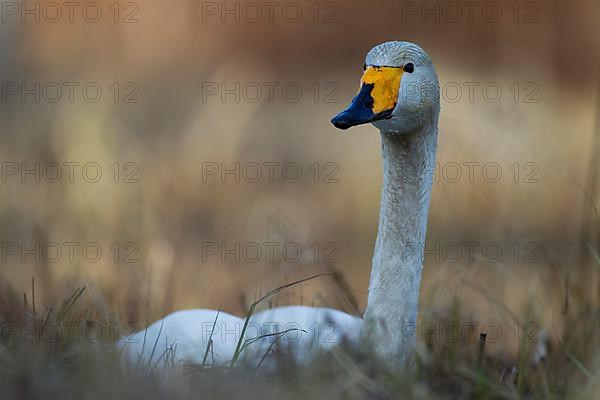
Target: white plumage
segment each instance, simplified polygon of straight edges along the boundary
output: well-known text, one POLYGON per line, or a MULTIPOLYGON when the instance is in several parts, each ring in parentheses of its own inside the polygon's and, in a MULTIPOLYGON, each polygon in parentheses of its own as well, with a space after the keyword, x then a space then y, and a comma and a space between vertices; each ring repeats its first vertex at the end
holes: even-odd
MULTIPOLYGON (((121 339, 119 343, 128 359, 137 363, 140 356, 146 366, 162 365, 170 360, 172 348, 176 363, 181 361, 194 364, 227 365, 232 360, 246 320, 224 312, 212 310, 196 309, 175 312, 152 324, 146 329, 121 339)), ((301 352, 289 352, 300 365, 308 361, 317 351, 330 349, 345 341, 352 346, 358 342, 362 319, 334 309, 299 306, 286 306, 258 312, 249 319, 243 341, 250 343, 240 354, 240 362, 247 362, 256 366, 265 355, 277 346, 284 349, 302 348, 301 352)))
POLYGON ((360 341, 362 346, 371 346, 378 357, 392 363, 400 362, 410 355, 414 344, 423 255, 437 140, 438 117, 440 108, 438 79, 430 58, 419 46, 406 42, 387 42, 373 48, 366 56, 362 88, 350 106, 331 121, 342 130, 362 123, 373 123, 381 132, 384 177, 377 239, 373 259, 368 300, 364 320, 337 310, 299 306, 282 307, 260 312, 251 317, 244 339, 240 342, 244 319, 225 313, 212 310, 190 310, 176 312, 119 342, 127 358, 134 362, 141 359, 147 365, 157 365, 166 358, 178 362, 220 364, 229 364, 235 354, 238 343, 248 344, 240 354, 239 361, 257 365, 274 345, 287 347, 298 362, 307 362, 318 350, 329 350, 345 339, 352 345, 360 341), (206 354, 214 325, 211 350, 206 354), (173 344, 175 352, 165 352, 173 344), (262 335, 270 335, 254 341, 262 335))

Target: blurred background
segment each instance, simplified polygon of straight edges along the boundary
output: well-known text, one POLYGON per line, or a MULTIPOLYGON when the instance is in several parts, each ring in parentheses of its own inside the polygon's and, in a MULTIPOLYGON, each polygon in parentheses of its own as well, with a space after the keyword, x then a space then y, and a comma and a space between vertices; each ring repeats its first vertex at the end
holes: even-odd
POLYGON ((316 279, 274 297, 269 305, 308 304, 333 307, 360 314, 365 306, 379 207, 381 177, 380 140, 377 129, 365 125, 341 134, 329 122, 355 95, 367 50, 385 40, 405 40, 419 43, 432 57, 439 75, 442 94, 438 162, 432 198, 421 304, 422 317, 443 315, 458 299, 462 320, 501 324, 504 337, 488 349, 500 352, 513 345, 510 314, 527 310, 543 329, 564 331, 559 316, 578 296, 588 300, 599 298, 598 269, 593 266, 597 218, 591 205, 599 200, 596 185, 598 141, 598 2, 591 1, 473 2, 472 7, 459 2, 315 1, 276 2, 179 2, 82 2, 72 8, 56 2, 3 3, 0 41, 2 90, 0 152, 2 179, 0 186, 1 279, 4 293, 30 293, 33 279, 39 308, 63 298, 77 286, 86 286, 88 299, 103 304, 121 321, 143 325, 177 309, 218 307, 241 316, 256 297, 281 284, 328 271, 336 276, 316 279), (276 243, 272 254, 264 243, 276 243))

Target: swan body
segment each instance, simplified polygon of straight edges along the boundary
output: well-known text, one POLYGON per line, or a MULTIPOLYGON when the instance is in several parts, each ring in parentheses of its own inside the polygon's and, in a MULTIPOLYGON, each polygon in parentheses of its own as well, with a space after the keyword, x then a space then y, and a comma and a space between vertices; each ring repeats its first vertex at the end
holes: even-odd
MULTIPOLYGON (((136 362, 140 359, 144 363, 151 366, 158 365, 169 360, 169 349, 173 348, 174 361, 195 364, 226 365, 232 360, 246 320, 227 313, 214 310, 195 309, 175 312, 132 335, 123 338, 118 342, 127 359, 136 362)), ((334 309, 299 306, 285 306, 258 312, 250 318, 244 338, 247 343, 252 342, 241 354, 241 362, 257 363, 276 345, 283 349, 303 348, 302 352, 289 352, 299 364, 305 364, 317 351, 328 350, 344 342, 354 345, 358 342, 362 319, 334 309)))
MULTIPOLYGON (((316 351, 328 350, 346 338, 349 344, 368 344, 382 360, 395 364, 406 359, 414 345, 424 247, 437 141, 438 119, 440 108, 438 79, 430 57, 414 43, 394 41, 375 46, 367 55, 360 89, 349 107, 332 119, 333 126, 343 130, 361 124, 371 123, 380 130, 382 145, 383 181, 377 238, 374 252, 367 305, 363 320, 336 310, 301 306, 282 307, 264 311, 252 316, 244 340, 287 330, 286 338, 294 358, 302 362, 309 360, 316 351)), ((170 343, 176 343, 175 361, 202 363, 212 327, 216 326, 209 363, 224 364, 234 356, 244 320, 232 315, 211 310, 188 310, 173 313, 142 331, 122 339, 119 344, 130 359, 157 360, 162 352, 152 350, 156 342, 163 348, 170 343)), ((252 363, 261 362, 276 336, 268 336, 255 341, 241 353, 241 358, 252 363)))
MULTIPOLYGON (((227 313, 204 309, 187 310, 177 311, 150 325, 145 329, 120 339, 118 345, 122 350, 127 359, 133 362, 141 362, 147 365, 159 365, 168 359, 168 349, 175 345, 175 356, 179 360, 194 364, 202 364, 204 359, 205 351, 208 345, 212 326, 216 320, 216 328, 221 326, 226 330, 238 328, 242 322, 241 318, 227 313), (206 331, 208 325, 208 334, 206 331)), ((223 340, 213 340, 211 356, 208 360, 211 364, 221 365, 232 359, 235 348, 233 341, 223 340)), ((217 332, 215 338, 219 338, 222 332, 217 332)), ((226 339, 230 336, 223 335, 226 339)))

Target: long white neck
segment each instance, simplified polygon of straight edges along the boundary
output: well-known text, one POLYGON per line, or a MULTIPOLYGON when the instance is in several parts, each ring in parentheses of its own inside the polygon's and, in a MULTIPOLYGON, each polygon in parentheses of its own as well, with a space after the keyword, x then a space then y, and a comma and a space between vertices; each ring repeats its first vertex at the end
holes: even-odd
POLYGON ((373 260, 368 299, 361 335, 372 347, 382 359, 390 361, 403 361, 414 346, 416 323, 424 248, 437 141, 437 118, 420 131, 407 134, 394 134, 382 132, 383 182, 378 231, 373 260))

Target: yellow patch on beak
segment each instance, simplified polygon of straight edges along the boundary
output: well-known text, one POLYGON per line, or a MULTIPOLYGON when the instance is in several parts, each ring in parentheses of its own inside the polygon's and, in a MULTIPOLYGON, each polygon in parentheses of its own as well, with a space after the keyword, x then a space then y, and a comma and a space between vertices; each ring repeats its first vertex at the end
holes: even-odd
POLYGON ((401 79, 403 71, 402 68, 386 67, 368 66, 361 79, 361 84, 372 84, 373 88, 371 92, 371 96, 374 100, 373 113, 376 114, 395 108, 397 102, 401 79))

